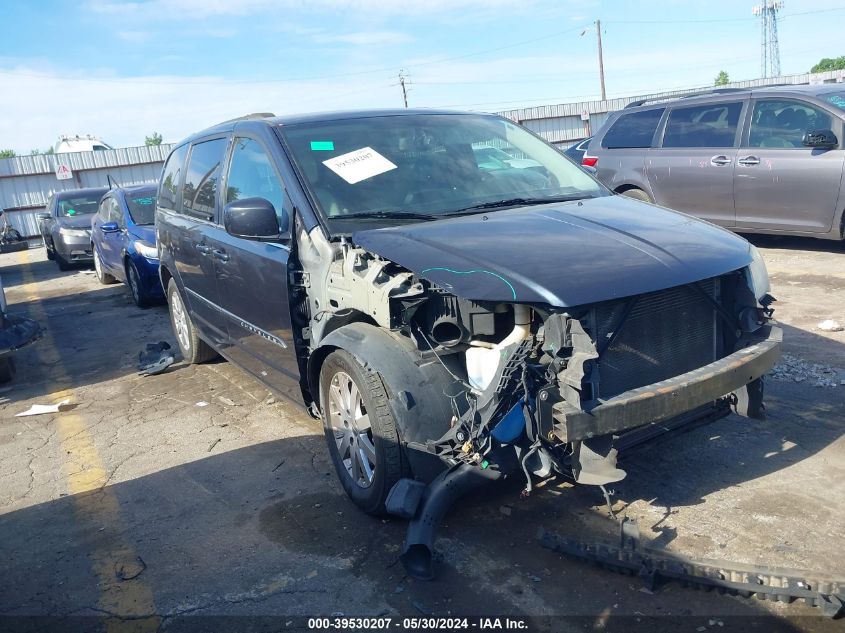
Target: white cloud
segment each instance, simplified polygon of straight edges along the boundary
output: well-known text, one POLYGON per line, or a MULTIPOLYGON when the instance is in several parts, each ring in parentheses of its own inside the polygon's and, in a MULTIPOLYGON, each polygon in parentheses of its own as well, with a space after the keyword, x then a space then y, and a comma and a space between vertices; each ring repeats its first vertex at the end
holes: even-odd
POLYGON ((393 31, 363 31, 341 34, 331 34, 325 33, 314 36, 314 40, 321 43, 344 43, 362 46, 387 45, 406 43, 412 41, 412 37, 405 33, 393 31))
POLYGON ((127 30, 119 31, 117 33, 118 38, 124 41, 135 43, 140 43, 148 41, 153 35, 147 31, 127 30))

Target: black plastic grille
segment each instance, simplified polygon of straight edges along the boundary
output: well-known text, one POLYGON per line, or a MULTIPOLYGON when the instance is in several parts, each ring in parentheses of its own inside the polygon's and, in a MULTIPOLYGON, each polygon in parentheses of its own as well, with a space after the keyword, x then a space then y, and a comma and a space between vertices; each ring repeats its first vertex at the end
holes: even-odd
MULTIPOLYGON (((716 330, 717 322, 715 308, 709 300, 691 288, 682 286, 640 296, 628 315, 611 345, 598 358, 599 378, 599 396, 606 399, 625 391, 655 383, 684 373, 717 360, 716 330)), ((599 350, 606 343, 625 311, 627 300, 595 308, 596 343, 599 350)), ((700 287, 713 298, 717 289, 717 279, 710 279, 699 283, 700 287)))

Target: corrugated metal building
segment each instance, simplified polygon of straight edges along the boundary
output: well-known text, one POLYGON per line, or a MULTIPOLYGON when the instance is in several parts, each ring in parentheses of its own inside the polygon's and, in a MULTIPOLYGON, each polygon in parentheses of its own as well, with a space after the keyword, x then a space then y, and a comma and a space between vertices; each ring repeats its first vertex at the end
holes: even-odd
MULTIPOLYGON (((706 90, 706 87, 695 89, 672 91, 613 99, 542 106, 504 111, 500 114, 527 127, 548 141, 560 145, 568 145, 590 136, 601 127, 610 113, 623 108, 633 101, 645 98, 655 99, 676 97, 706 90)), ((779 84, 793 85, 827 83, 841 83, 845 78, 845 70, 811 74, 810 73, 730 83, 723 87, 748 88, 779 84)))
POLYGON ((173 146, 165 144, 158 146, 143 146, 100 151, 47 155, 21 156, 0 160, 0 206, 5 210, 9 222, 25 236, 37 236, 39 232, 36 215, 43 210, 49 197, 53 192, 84 187, 108 186, 108 176, 121 185, 139 184, 158 180, 163 163, 173 146), (56 176, 57 165, 65 165, 72 170, 72 179, 58 180, 56 176))

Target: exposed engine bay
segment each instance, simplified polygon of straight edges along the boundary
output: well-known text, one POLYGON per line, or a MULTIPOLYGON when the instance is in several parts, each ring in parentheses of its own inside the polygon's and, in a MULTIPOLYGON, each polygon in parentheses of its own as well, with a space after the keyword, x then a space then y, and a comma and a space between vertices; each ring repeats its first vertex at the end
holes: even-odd
MULTIPOLYGON (((315 387, 321 354, 335 346, 349 348, 339 336, 365 326, 390 333, 403 360, 390 359, 390 347, 380 348, 372 335, 357 334, 357 357, 380 372, 388 389, 414 476, 401 479, 389 493, 387 511, 412 520, 402 559, 411 576, 430 578, 433 574, 431 557, 435 526, 455 499, 475 486, 503 476, 520 476, 525 482, 523 494, 530 494, 537 480, 554 475, 601 488, 626 477, 615 461, 620 448, 675 428, 678 420, 724 417, 732 410, 756 418, 764 415, 762 377, 779 357, 780 330, 770 325, 772 297, 756 288, 752 267, 662 290, 571 307, 469 299, 454 295, 447 283, 433 283, 427 270, 413 272, 346 239, 330 243, 317 230, 308 234, 300 227, 298 260, 301 270, 291 270, 292 303, 302 375, 311 377, 302 389, 315 414, 319 411, 315 387), (424 389, 406 388, 401 376, 415 372, 425 375, 424 389)), ((509 281, 492 271, 439 269, 439 279, 453 275, 497 276, 506 285, 509 281)))

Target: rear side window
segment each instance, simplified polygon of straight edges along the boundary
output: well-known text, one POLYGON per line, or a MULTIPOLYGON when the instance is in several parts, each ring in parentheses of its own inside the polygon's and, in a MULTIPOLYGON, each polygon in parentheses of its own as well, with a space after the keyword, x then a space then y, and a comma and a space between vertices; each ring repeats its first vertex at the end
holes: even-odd
POLYGON ((188 146, 183 145, 172 152, 165 165, 162 174, 159 192, 158 203, 162 208, 176 210, 177 192, 178 186, 180 181, 181 171, 184 164, 188 146))
POLYGON ((227 141, 223 138, 195 144, 192 149, 186 171, 182 200, 182 211, 187 214, 194 215, 210 220, 214 218, 216 209, 217 187, 220 176, 221 166, 227 141))
POLYGON ((672 109, 667 124, 662 146, 666 148, 725 147, 734 147, 736 134, 742 108, 742 102, 733 102, 672 109))
POLYGON ((656 130, 665 108, 656 109, 637 112, 629 114, 624 114, 618 118, 604 136, 602 140, 601 147, 609 149, 634 148, 649 148, 656 130))

